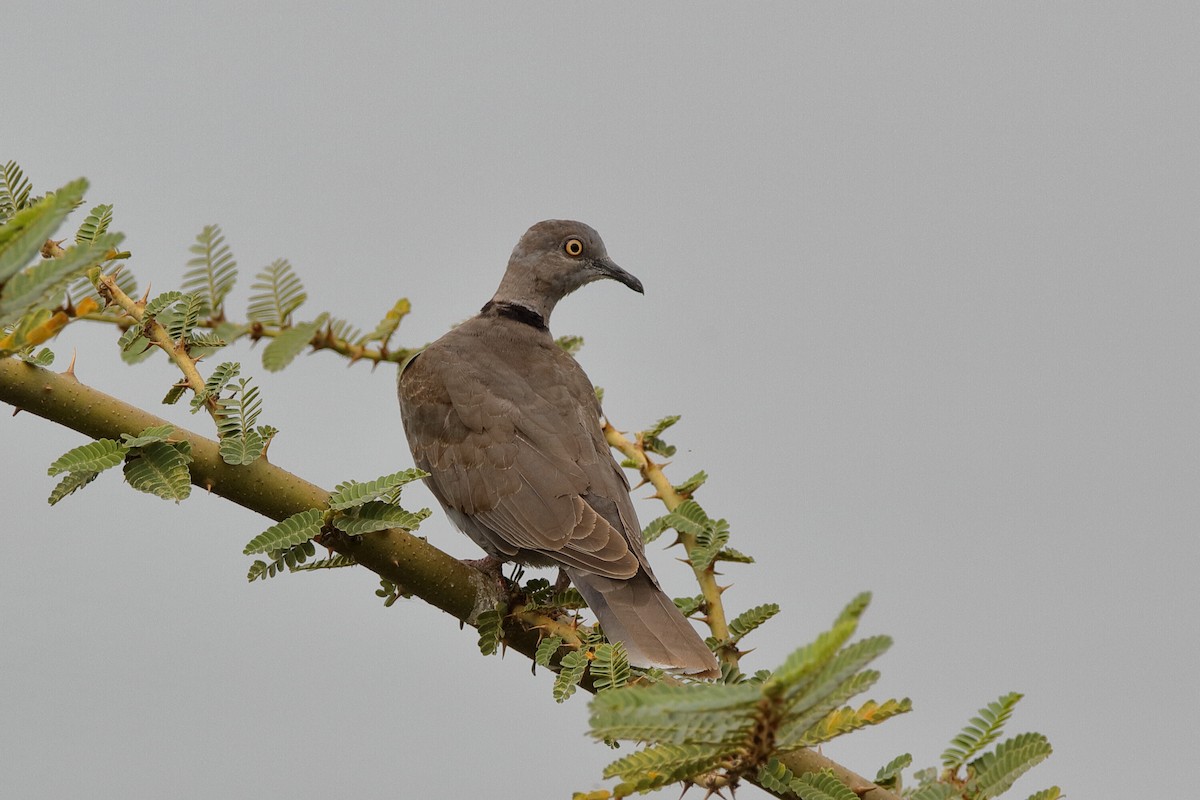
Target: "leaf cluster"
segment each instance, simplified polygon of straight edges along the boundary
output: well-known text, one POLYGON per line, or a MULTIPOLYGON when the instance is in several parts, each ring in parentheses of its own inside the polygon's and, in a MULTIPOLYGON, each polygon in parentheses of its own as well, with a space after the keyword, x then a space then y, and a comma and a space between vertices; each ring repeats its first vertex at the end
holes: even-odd
MULTIPOLYGON (((392 528, 414 531, 431 512, 427 508, 413 513, 399 506, 403 486, 427 475, 419 469, 408 469, 364 482, 351 480, 338 484, 325 509, 315 508, 296 513, 269 527, 249 541, 243 551, 245 555, 265 554, 268 560, 256 559, 250 566, 247 576, 248 581, 269 578, 285 572, 307 571, 352 566, 354 560, 333 556, 315 564, 305 564, 316 553, 312 542, 319 539, 324 531, 335 530, 345 535, 360 535, 392 528)), ((381 595, 389 607, 403 592, 393 585, 385 585, 381 595)))
MULTIPOLYGON (((941 756, 943 770, 928 768, 915 773, 916 786, 903 790, 903 796, 912 800, 990 800, 1008 791, 1016 780, 1051 754, 1052 748, 1044 735, 1032 732, 1022 733, 1002 741, 991 749, 986 749, 998 740, 1022 695, 1018 693, 1008 693, 983 707, 953 739, 941 756)), ((893 786, 900 788, 900 771, 911 763, 911 756, 904 754, 880 770, 878 781, 886 780, 893 786)), ((1055 786, 1032 794, 1028 800, 1056 800, 1062 795, 1059 787, 1055 786)))
MULTIPOLYGON (((66 287, 91 269, 124 257, 117 249, 123 236, 107 232, 112 206, 97 205, 75 233, 73 244, 66 248, 50 237, 82 202, 88 186, 86 179, 76 180, 43 197, 31 197, 32 185, 15 162, 9 160, 0 169, 0 356, 11 354, 31 356, 33 348, 54 336, 73 319, 98 308, 94 301, 80 307, 62 301, 66 287)), ((45 363, 46 356, 41 356, 38 363, 45 363)))
MULTIPOLYGON (((850 730, 872 725, 910 709, 910 701, 869 702, 855 709, 843 704, 872 686, 879 674, 864 667, 891 646, 888 637, 877 636, 849 643, 866 603, 866 595, 858 597, 837 620, 833 628, 798 650, 769 675, 751 679, 731 671, 724 683, 661 684, 601 692, 591 703, 591 734, 599 739, 647 742, 647 748, 610 764, 604 776, 622 779, 614 791, 617 796, 655 788, 714 771, 724 773, 726 782, 735 783, 740 775, 754 774, 776 754, 826 741, 850 730)), ((755 617, 768 616, 765 610, 756 610, 755 617)))
POLYGON ((50 476, 63 476, 47 500, 52 505, 90 483, 103 472, 122 463, 126 482, 134 489, 178 502, 190 496, 191 482, 188 466, 191 462, 191 444, 186 441, 169 441, 175 429, 170 425, 147 428, 134 438, 125 433, 120 441, 102 438, 69 450, 53 462, 47 471, 50 476))
POLYGON ((694 569, 706 569, 718 561, 753 563, 751 557, 729 547, 730 529, 728 522, 723 519, 711 519, 696 500, 688 499, 681 503, 672 511, 651 521, 643 531, 643 541, 648 544, 658 539, 664 531, 669 529, 688 536, 688 558, 694 569))

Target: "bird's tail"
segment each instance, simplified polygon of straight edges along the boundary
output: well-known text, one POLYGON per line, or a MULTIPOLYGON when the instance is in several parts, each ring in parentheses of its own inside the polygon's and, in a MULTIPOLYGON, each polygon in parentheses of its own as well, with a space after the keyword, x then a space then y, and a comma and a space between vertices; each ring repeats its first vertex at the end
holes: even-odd
POLYGON ((630 579, 612 579, 567 568, 566 573, 596 615, 608 639, 623 643, 631 664, 642 667, 655 667, 696 677, 712 678, 720 676, 720 668, 714 655, 695 630, 674 604, 643 569, 630 579))

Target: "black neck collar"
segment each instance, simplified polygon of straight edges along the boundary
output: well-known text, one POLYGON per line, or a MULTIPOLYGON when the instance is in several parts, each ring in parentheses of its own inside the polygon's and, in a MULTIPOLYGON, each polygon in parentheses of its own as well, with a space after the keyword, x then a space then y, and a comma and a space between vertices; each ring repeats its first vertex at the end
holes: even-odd
POLYGON ((504 317, 530 326, 536 329, 546 331, 548 327, 544 318, 537 312, 518 303, 490 301, 481 308, 481 314, 493 313, 498 316, 504 317))

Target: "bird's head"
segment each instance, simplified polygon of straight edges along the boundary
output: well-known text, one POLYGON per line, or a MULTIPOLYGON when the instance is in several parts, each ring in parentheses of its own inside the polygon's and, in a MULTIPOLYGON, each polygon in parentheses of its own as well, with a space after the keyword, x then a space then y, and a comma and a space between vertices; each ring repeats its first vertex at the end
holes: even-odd
POLYGON ((644 288, 639 280, 612 261, 599 234, 591 227, 581 222, 565 220, 545 220, 534 225, 523 235, 512 252, 507 269, 492 301, 522 305, 547 320, 556 303, 571 292, 589 283, 606 278, 615 280, 642 294, 644 288))

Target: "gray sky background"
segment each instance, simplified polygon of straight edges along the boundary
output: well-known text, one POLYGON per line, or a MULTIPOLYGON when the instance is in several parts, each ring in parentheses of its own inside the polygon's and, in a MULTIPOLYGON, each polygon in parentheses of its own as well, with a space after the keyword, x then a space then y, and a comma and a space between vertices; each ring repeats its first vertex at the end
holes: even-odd
MULTIPOLYGON (((1192 3, 603 4, 191 4, 6 3, 0 159, 16 158, 42 191, 84 174, 93 181, 89 202, 112 202, 140 281, 175 288, 202 225, 221 223, 243 270, 234 306, 243 308, 253 273, 280 255, 290 258, 310 290, 309 317, 325 309, 369 327, 402 295, 416 307, 400 333, 406 345, 431 340, 487 300, 520 233, 543 217, 580 218, 599 229, 615 259, 646 283, 645 298, 609 282, 567 299, 551 327, 587 337, 581 357, 617 427, 632 430, 677 412, 675 479, 703 468, 712 476, 700 499, 760 565, 729 570, 732 609, 777 600, 785 612, 757 637, 747 668, 772 667, 826 626, 856 591, 876 593, 862 630, 896 637, 873 697, 911 696, 914 713, 827 746, 824 752, 867 775, 902 751, 928 766, 976 708, 1013 689, 1027 694, 1008 730, 1046 732, 1056 753, 1012 791, 1015 799, 1056 782, 1076 798, 1163 796, 1188 781, 1200 708, 1198 376, 1200 13, 1192 3)), ((418 601, 383 609, 367 571, 292 576, 248 586, 242 546, 268 522, 219 500, 198 495, 180 507, 131 492, 111 474, 51 510, 46 465, 82 438, 26 414, 0 420, 5 553, 0 573, 0 795, 25 798, 560 797, 596 787, 612 752, 586 739, 586 699, 559 706, 523 658, 480 658, 472 635, 418 601)), ((319 354, 271 376, 245 348, 234 351, 265 390, 265 420, 281 428, 271 460, 327 487, 410 466, 393 391, 394 374, 319 354)), ((125 368, 107 331, 78 324, 57 341, 61 369, 77 347, 81 380, 202 432, 205 420, 156 404, 175 377, 165 364, 125 368)), ((434 544, 464 558, 479 554, 438 512, 421 530, 434 544)), ((654 550, 658 571, 678 594, 689 590, 674 551, 654 550)), ((434 504, 423 488, 412 489, 410 505, 434 504)), ((643 523, 660 512, 639 502, 643 523)))

